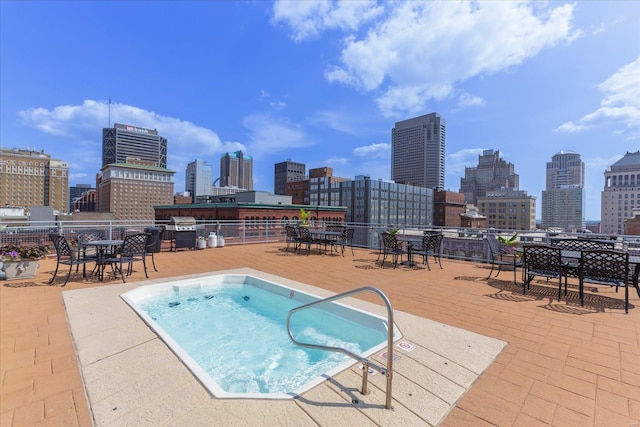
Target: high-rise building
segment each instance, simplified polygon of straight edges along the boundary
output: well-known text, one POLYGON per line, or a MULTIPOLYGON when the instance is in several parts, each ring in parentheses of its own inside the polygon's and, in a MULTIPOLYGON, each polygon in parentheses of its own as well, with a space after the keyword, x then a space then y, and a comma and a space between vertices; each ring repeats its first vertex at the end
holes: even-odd
POLYGON ((69 212, 73 212, 75 211, 72 207, 75 200, 81 197, 81 196, 93 187, 89 184, 77 184, 77 185, 69 187, 69 195, 70 203, 69 201, 70 207, 69 212))
POLYGON ((212 166, 206 163, 206 161, 196 159, 196 160, 187 165, 185 176, 185 191, 188 191, 191 195, 193 201, 195 202, 197 196, 207 196, 212 195, 212 185, 213 181, 212 176, 213 175, 212 166))
POLYGON ((392 130, 391 179, 398 183, 434 189, 444 189, 445 173, 445 148, 446 122, 437 112, 397 122, 392 130))
POLYGON ((584 187, 585 165, 578 153, 562 151, 552 156, 552 162, 547 162, 546 169, 546 189, 542 191, 542 216, 541 225, 542 229, 561 228, 567 231, 576 231, 584 229, 584 187))
POLYGON ((167 168, 167 139, 159 135, 157 130, 142 128, 134 126, 115 123, 113 128, 103 128, 102 162, 102 166, 114 163, 126 163, 127 158, 133 158, 152 163, 155 166, 162 168, 167 168))
POLYGON ((252 175, 253 165, 253 161, 251 156, 245 156, 242 151, 238 151, 231 153, 227 153, 220 158, 220 187, 239 187, 251 191, 253 190, 253 179, 252 175))
POLYGON ((483 151, 479 158, 477 167, 465 167, 465 176, 461 178, 460 193, 464 193, 465 197, 465 202, 477 206, 479 197, 484 197, 490 192, 504 190, 519 190, 519 177, 515 172, 514 165, 500 158, 500 150, 489 149, 483 151))
POLYGON ((15 148, 11 149, 0 148, 0 206, 22 208, 29 213, 31 206, 50 206, 60 213, 68 213, 69 208, 68 163, 54 159, 43 151, 24 150, 15 148))
POLYGON ((634 209, 640 207, 640 150, 634 153, 628 152, 619 160, 611 166, 610 170, 605 171, 605 184, 601 196, 601 232, 611 234, 623 234, 625 219, 632 218, 634 209))
POLYGON ((274 182, 274 194, 283 195, 287 194, 285 189, 287 182, 295 182, 304 180, 306 173, 306 165, 302 163, 292 162, 289 158, 286 161, 275 164, 274 182))
POLYGON ((536 206, 536 197, 527 195, 527 191, 519 190, 500 190, 498 191, 488 191, 485 196, 478 197, 478 207, 480 215, 486 216, 486 227, 491 228, 509 230, 536 230, 535 218, 536 206))
POLYGON ((154 205, 168 205, 173 203, 174 185, 174 172, 164 168, 158 167, 149 162, 136 161, 134 164, 131 159, 126 163, 113 163, 102 167, 97 184, 99 212, 112 212, 117 220, 151 220, 155 218, 154 205))

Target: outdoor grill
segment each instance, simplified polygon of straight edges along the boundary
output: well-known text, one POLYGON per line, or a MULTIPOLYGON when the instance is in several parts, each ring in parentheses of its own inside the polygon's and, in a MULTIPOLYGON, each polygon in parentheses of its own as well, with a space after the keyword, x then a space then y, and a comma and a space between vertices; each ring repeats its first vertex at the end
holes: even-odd
POLYGON ((195 249, 196 245, 198 226, 194 217, 171 217, 171 222, 165 229, 171 233, 171 250, 186 249, 195 249))

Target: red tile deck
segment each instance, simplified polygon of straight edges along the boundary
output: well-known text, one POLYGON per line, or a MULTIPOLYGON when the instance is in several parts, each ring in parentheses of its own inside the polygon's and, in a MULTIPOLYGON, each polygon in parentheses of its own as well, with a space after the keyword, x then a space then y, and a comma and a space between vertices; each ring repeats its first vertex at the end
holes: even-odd
MULTIPOLYGON (((394 270, 389 262, 382 269, 374 251, 356 249, 355 255, 298 255, 283 251, 285 244, 257 244, 192 251, 162 252, 154 255, 159 272, 148 271, 151 279, 244 267, 248 267, 333 291, 340 292, 367 285, 374 286, 385 292, 395 309, 509 342, 505 349, 464 396, 441 425, 448 426, 520 426, 547 425, 640 426, 640 300, 634 289, 630 289, 630 311, 624 315, 623 292, 597 286, 584 307, 580 307, 574 282, 567 300, 557 301, 557 284, 534 280, 531 291, 523 296, 521 288, 513 285, 511 272, 502 272, 499 278, 486 279, 489 269, 487 264, 443 259, 443 267, 411 269, 400 266, 394 270)), ((107 281, 83 280, 80 274, 74 274, 66 287, 46 285, 55 267, 55 260, 42 260, 36 279, 0 282, 0 426, 91 426, 92 422, 61 296, 61 291, 120 283, 112 279, 107 281)), ((138 265, 128 282, 146 280, 138 265)), ((370 303, 380 303, 371 296, 370 303)))

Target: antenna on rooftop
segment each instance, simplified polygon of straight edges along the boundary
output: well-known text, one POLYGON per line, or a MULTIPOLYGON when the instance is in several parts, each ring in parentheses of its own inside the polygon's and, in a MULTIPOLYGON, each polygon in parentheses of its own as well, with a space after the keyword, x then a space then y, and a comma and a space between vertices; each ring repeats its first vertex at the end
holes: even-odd
POLYGON ((108 119, 109 123, 108 124, 108 128, 112 127, 111 126, 110 117, 111 98, 109 98, 108 109, 108 119))

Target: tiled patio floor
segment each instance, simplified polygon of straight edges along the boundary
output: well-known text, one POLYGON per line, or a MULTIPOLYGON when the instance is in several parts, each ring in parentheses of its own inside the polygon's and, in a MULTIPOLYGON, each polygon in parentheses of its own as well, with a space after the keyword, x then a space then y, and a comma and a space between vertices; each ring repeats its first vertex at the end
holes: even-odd
MULTIPOLYGON (((150 278, 156 278, 248 267, 336 292, 340 292, 367 285, 378 287, 388 296, 395 309, 506 341, 509 345, 463 397, 444 422, 445 426, 473 425, 640 426, 640 301, 634 289, 630 291, 631 310, 625 316, 622 304, 623 293, 599 286, 585 307, 580 307, 573 287, 567 301, 557 302, 557 289, 543 281, 536 282, 525 296, 510 281, 512 274, 506 271, 497 279, 486 280, 488 269, 485 264, 443 260, 444 269, 392 269, 388 263, 382 270, 373 251, 357 250, 355 256, 296 255, 282 251, 282 244, 262 244, 190 251, 156 253, 158 272, 150 271, 150 278)), ((0 282, 0 426, 51 425, 55 426, 92 425, 92 418, 85 396, 61 296, 61 291, 120 283, 84 281, 76 274, 66 288, 45 286, 56 263, 52 260, 42 261, 37 278, 32 280, 0 282)), ((144 274, 137 270, 127 282, 144 280, 144 274)), ((262 418, 255 425, 270 425, 262 418)))

